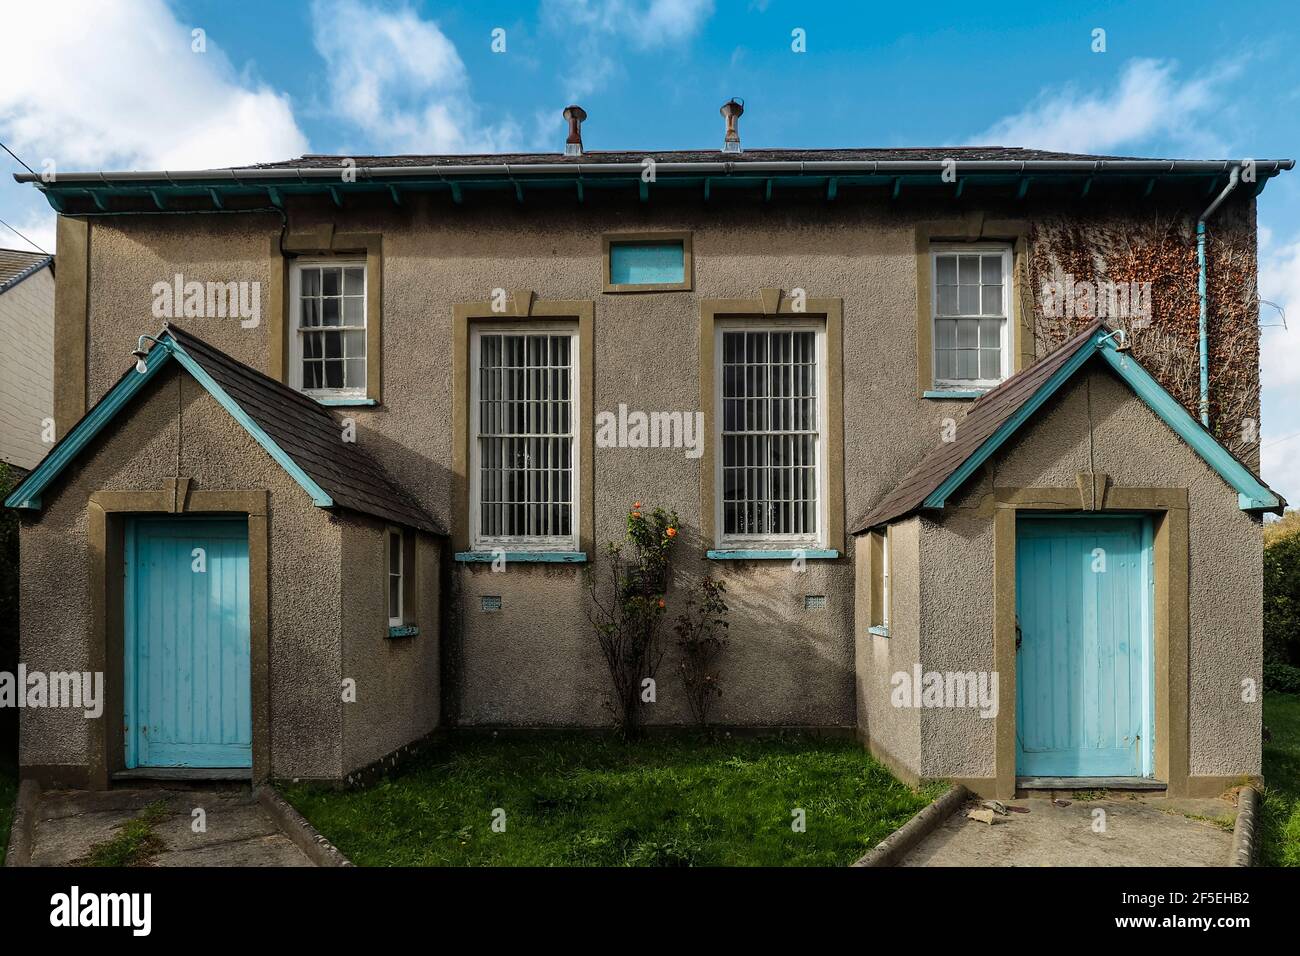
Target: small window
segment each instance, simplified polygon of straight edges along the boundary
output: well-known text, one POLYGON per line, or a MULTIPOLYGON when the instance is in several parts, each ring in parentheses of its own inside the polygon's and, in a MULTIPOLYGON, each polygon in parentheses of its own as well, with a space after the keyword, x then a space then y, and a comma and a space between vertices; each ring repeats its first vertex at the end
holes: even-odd
POLYGON ((936 246, 932 251, 933 281, 933 372, 935 389, 986 389, 997 385, 1011 373, 1011 249, 1010 245, 968 244, 936 246))
POLYGON ((605 292, 626 292, 686 290, 691 288, 691 258, 690 239, 688 235, 673 234, 667 235, 605 237, 605 292))
POLYGON ((746 545, 784 548, 805 545, 824 546, 825 526, 824 462, 825 416, 822 399, 825 394, 824 326, 794 323, 768 327, 749 322, 744 325, 718 328, 720 453, 718 465, 721 544, 739 547, 746 545))
POLYGON ((404 625, 406 560, 404 534, 399 529, 390 529, 387 536, 388 552, 388 613, 390 626, 399 626, 404 625))
POLYGON ((874 532, 870 534, 871 586, 871 602, 870 627, 877 633, 888 634, 891 614, 891 569, 890 538, 888 528, 883 532, 874 532))
POLYGON ((330 260, 296 262, 291 273, 291 385, 305 393, 322 398, 365 398, 367 385, 367 280, 364 260, 330 260))

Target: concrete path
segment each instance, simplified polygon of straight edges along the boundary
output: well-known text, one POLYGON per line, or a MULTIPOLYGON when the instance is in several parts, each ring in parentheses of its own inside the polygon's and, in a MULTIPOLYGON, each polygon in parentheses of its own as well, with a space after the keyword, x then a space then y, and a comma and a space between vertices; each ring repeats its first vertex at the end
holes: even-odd
POLYGON ((1070 803, 1059 807, 1049 796, 1003 801, 1006 805, 1027 808, 1029 812, 997 816, 994 825, 966 818, 967 810, 981 807, 978 799, 954 813, 944 824, 914 847, 898 865, 905 866, 1227 866, 1230 854, 1236 807, 1225 799, 1175 799, 1111 794, 1100 799, 1081 800, 1064 792, 1053 795, 1070 803), (1226 830, 1208 820, 1224 821, 1226 830))
POLYGON ((31 866, 75 866, 97 845, 118 836, 123 825, 152 807, 156 822, 152 830, 164 846, 146 865, 164 866, 312 866, 311 862, 285 835, 252 795, 248 784, 227 786, 206 784, 192 789, 145 787, 99 791, 47 791, 42 793, 35 815, 31 866), (204 810, 206 831, 195 833, 196 809, 204 810))

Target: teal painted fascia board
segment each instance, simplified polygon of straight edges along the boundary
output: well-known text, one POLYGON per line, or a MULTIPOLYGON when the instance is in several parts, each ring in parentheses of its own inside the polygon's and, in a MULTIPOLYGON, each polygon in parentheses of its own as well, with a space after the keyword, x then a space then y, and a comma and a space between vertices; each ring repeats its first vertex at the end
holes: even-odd
POLYGON ((1093 356, 1099 341, 1108 333, 1099 329, 1078 351, 1051 376, 1047 381, 932 493, 924 501, 921 507, 939 509, 944 507, 947 499, 961 487, 997 450, 1007 440, 1070 378, 1093 356))
POLYGON ((794 560, 799 558, 825 560, 840 558, 840 551, 831 549, 805 548, 807 549, 719 549, 707 551, 706 556, 709 560, 794 560))
POLYGON ((318 507, 327 508, 334 505, 333 498, 293 460, 225 391, 174 339, 166 337, 161 340, 183 366, 284 470, 307 492, 318 507))
POLYGON ((926 399, 977 399, 982 397, 987 392, 980 390, 927 390, 922 393, 922 397, 926 399))
POLYGON ((133 372, 119 381, 91 410, 36 468, 5 500, 5 506, 16 509, 37 510, 41 507, 41 493, 60 474, 139 391, 171 359, 171 351, 164 349, 151 352, 147 359, 145 373, 133 372))
POLYGON ((1238 492, 1240 510, 1280 510, 1283 502, 1233 456, 1165 390, 1130 356, 1117 350, 1108 342, 1099 350, 1109 365, 1129 384, 1142 400, 1233 488, 1238 492))
MULTIPOLYGON (((205 198, 211 208, 165 210, 170 214, 197 214, 217 209, 230 209, 225 200, 253 199, 263 201, 256 209, 234 211, 263 211, 267 197, 278 207, 290 196, 333 196, 377 193, 399 203, 398 196, 416 192, 451 193, 458 203, 467 191, 508 191, 520 198, 524 189, 571 189, 580 182, 584 190, 637 188, 642 201, 648 201, 651 191, 638 172, 601 172, 599 166, 574 165, 572 170, 531 174, 524 178, 465 173, 418 176, 407 173, 393 177, 370 173, 346 183, 341 177, 306 179, 289 170, 280 178, 237 179, 230 176, 180 180, 87 181, 82 179, 36 184, 52 207, 62 212, 67 198, 92 198, 99 210, 77 215, 121 215, 107 208, 106 198, 137 199, 156 212, 172 198, 205 198)), ((771 185, 803 187, 829 192, 827 171, 818 169, 780 175, 746 169, 738 163, 730 172, 659 172, 655 184, 656 192, 666 188, 698 190, 707 182, 710 189, 726 188, 770 200, 771 185)), ((847 186, 927 187, 948 190, 953 185, 931 174, 865 171, 834 173, 838 193, 847 186)), ((999 186, 1014 185, 1023 194, 1031 174, 1009 170, 966 170, 957 182, 958 197, 968 183, 999 186)), ((1209 173, 1188 172, 1155 173, 1144 171, 1135 173, 1107 173, 1105 180, 1129 183, 1154 179, 1195 180, 1209 173)), ((1088 183, 1098 177, 1093 169, 1050 174, 1052 181, 1088 183)), ((1257 178, 1256 194, 1281 170, 1269 170, 1257 178)))
POLYGON ((1239 492, 1238 498, 1240 511, 1274 511, 1281 515, 1284 510, 1277 496, 1270 496, 1263 498, 1254 498, 1247 494, 1239 492))
POLYGON ((1118 349, 1106 329, 1099 329, 1088 342, 1045 382, 1024 404, 924 501, 922 507, 942 509, 949 498, 1067 381, 1095 354, 1099 353, 1145 404, 1186 442, 1239 494, 1239 507, 1243 510, 1281 510, 1283 502, 1239 462, 1128 354, 1118 349))
POLYGON ((534 563, 583 563, 587 561, 586 552, 552 551, 506 551, 502 552, 482 551, 467 551, 454 554, 454 560, 463 563, 489 563, 502 556, 507 563, 529 562, 534 563))

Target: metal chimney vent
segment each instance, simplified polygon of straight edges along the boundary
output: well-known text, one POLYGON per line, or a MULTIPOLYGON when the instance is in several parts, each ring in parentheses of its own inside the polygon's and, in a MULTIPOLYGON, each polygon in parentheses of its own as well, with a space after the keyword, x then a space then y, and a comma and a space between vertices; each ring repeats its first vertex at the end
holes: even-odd
POLYGON ((563 117, 567 121, 569 129, 565 144, 565 156, 581 156, 583 152, 583 145, 581 135, 581 123, 587 118, 587 114, 579 105, 569 105, 563 112, 563 117))
POLYGON ((734 97, 721 107, 720 112, 726 121, 726 128, 722 153, 741 153, 742 149, 737 127, 737 121, 744 111, 743 100, 734 97))

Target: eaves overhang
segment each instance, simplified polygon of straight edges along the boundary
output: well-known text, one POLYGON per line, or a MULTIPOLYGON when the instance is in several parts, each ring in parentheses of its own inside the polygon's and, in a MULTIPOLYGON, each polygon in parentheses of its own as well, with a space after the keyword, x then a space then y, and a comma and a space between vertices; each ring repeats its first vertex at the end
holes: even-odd
MULTIPOLYGON (((774 190, 819 191, 829 202, 856 186, 883 190, 893 199, 941 190, 959 199, 970 188, 998 187, 1020 200, 1044 186, 1075 191, 1080 198, 1099 195, 1114 185, 1149 196, 1160 183, 1214 192, 1241 163, 1230 160, 1158 160, 1136 159, 1057 160, 840 160, 790 161, 655 161, 649 178, 646 162, 550 162, 413 165, 329 165, 258 167, 184 171, 70 172, 47 177, 26 173, 14 174, 19 183, 34 183, 57 211, 78 215, 107 215, 126 212, 201 212, 283 208, 286 197, 322 196, 341 206, 346 197, 378 193, 399 206, 407 193, 443 193, 458 205, 470 191, 510 192, 520 204, 535 190, 568 190, 575 202, 585 202, 589 193, 607 190, 639 195, 643 202, 665 190, 696 189, 707 199, 714 191, 729 190, 759 201, 771 201, 774 190)), ((1253 160, 1256 193, 1274 176, 1294 167, 1294 160, 1253 160)))

